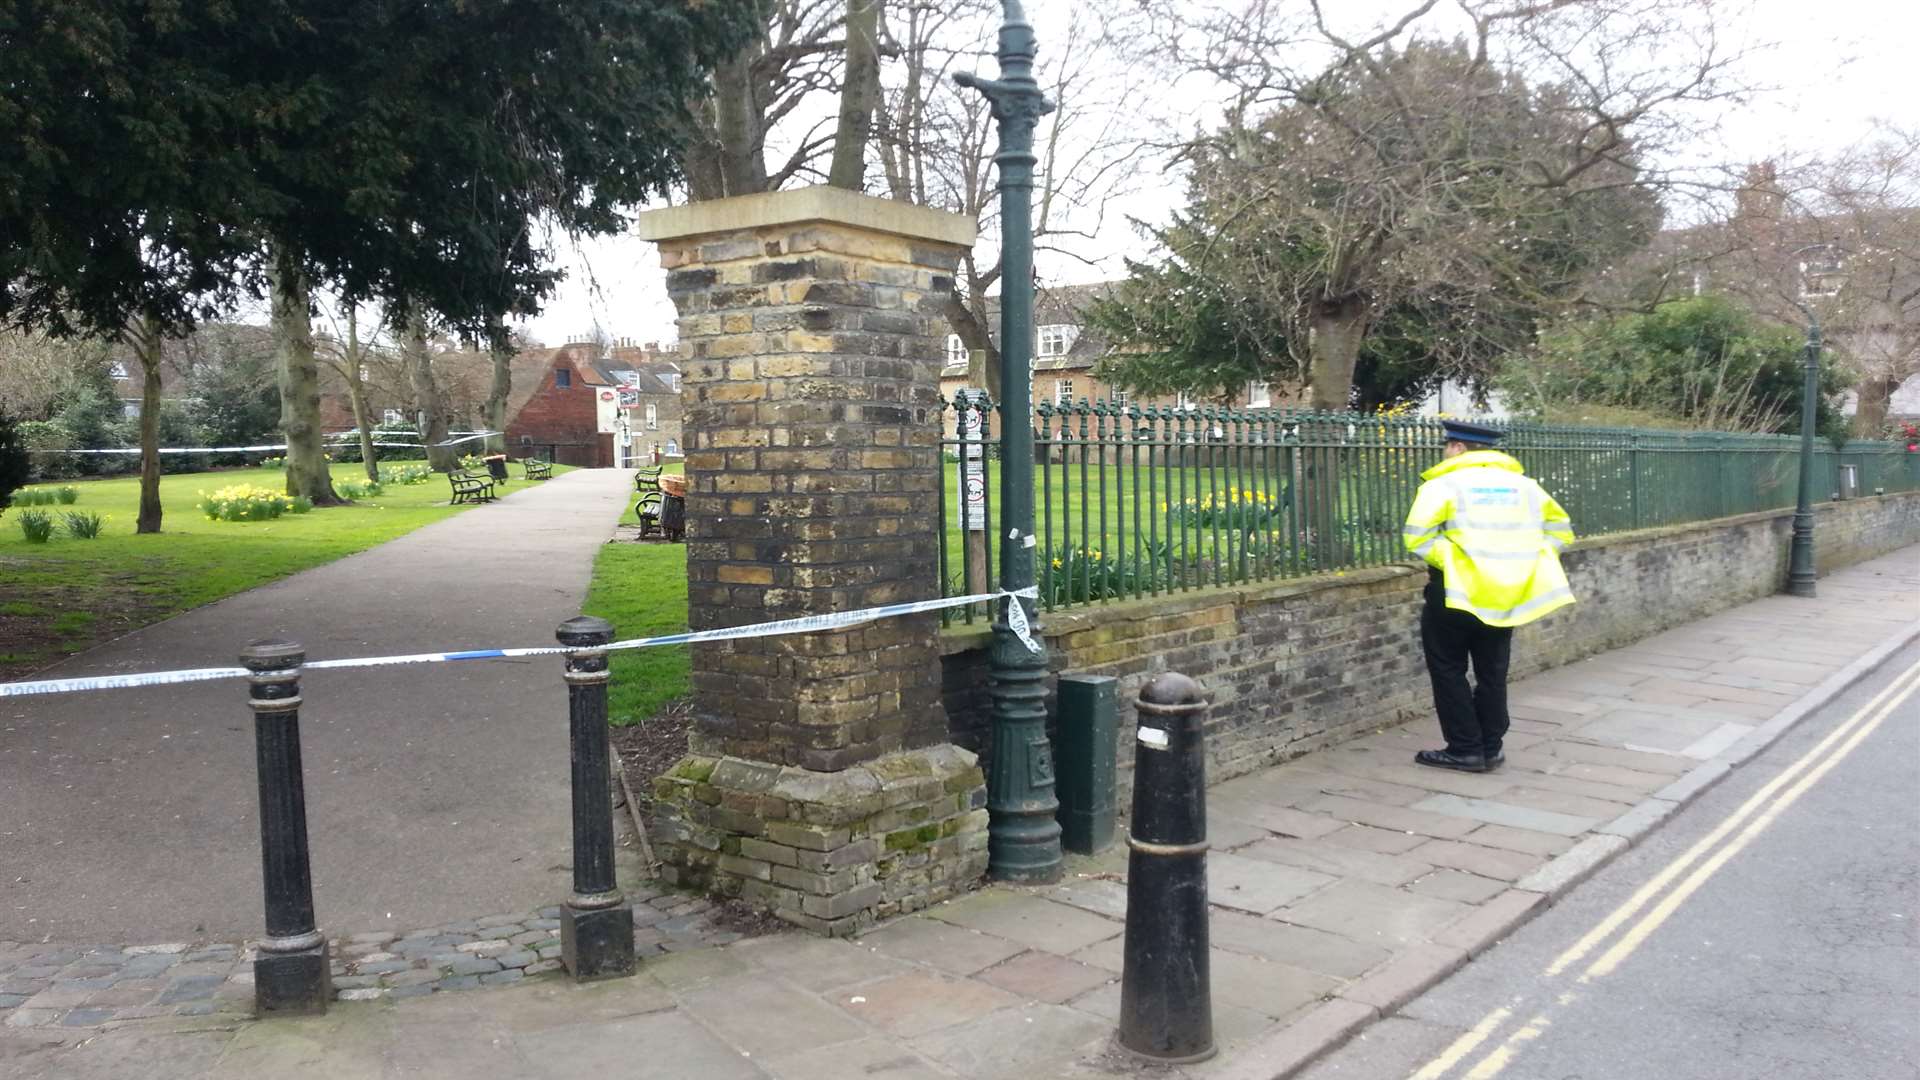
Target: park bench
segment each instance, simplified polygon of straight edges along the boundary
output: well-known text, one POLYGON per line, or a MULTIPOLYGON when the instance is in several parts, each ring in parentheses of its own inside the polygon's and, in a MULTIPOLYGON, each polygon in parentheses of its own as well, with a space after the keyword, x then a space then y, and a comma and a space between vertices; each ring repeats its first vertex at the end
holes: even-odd
POLYGON ((451 503, 492 501, 495 497, 493 480, 489 477, 460 471, 450 471, 447 476, 453 491, 451 503))
POLYGON ((637 469, 635 476, 635 487, 637 492, 644 494, 651 492, 657 493, 661 490, 660 479, 662 472, 662 466, 649 466, 637 469))
POLYGON ((552 464, 548 461, 534 458, 529 458, 522 461, 526 480, 545 480, 551 477, 552 464))

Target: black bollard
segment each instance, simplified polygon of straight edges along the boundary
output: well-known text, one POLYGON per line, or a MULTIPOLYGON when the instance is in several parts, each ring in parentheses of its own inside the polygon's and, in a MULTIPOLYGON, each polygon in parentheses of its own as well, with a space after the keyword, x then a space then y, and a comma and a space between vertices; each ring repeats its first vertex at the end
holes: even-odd
POLYGON ((557 631, 558 642, 574 651, 567 656, 565 676, 569 694, 573 836, 573 892, 564 905, 561 920, 563 962, 577 982, 628 975, 636 969, 632 905, 619 890, 616 882, 607 718, 608 661, 604 646, 613 640, 613 627, 604 619, 582 615, 564 622, 557 631))
POLYGON ((1137 703, 1138 715, 1119 1040, 1125 1050, 1160 1063, 1191 1063, 1215 1055, 1210 996, 1210 941, 1207 904, 1203 727, 1208 709, 1200 686, 1188 676, 1168 672, 1144 686, 1137 703))
POLYGON ((281 640, 253 642, 239 657, 248 671, 250 702, 255 718, 266 937, 260 941, 254 966, 256 1010, 260 1016, 324 1013, 332 996, 329 951, 324 935, 317 929, 312 891, 298 716, 301 701, 299 679, 305 653, 301 646, 281 640))

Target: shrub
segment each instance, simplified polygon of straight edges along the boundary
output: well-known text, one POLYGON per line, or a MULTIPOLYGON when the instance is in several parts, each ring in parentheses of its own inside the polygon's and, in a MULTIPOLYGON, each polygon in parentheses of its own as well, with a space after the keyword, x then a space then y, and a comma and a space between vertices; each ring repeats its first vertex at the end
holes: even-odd
POLYGON ((261 460, 260 467, 271 469, 284 469, 285 465, 285 456, 270 456, 261 460))
POLYGON ((378 481, 345 479, 335 482, 335 492, 343 497, 350 499, 361 499, 380 495, 383 487, 378 481))
POLYGON ((77 539, 96 539, 102 532, 106 519, 98 513, 71 511, 64 514, 64 525, 66 533, 77 539))
POLYGON ((80 493, 78 488, 72 485, 64 485, 55 490, 58 503, 64 505, 71 505, 77 503, 80 493))
POLYGON ((292 496, 287 503, 287 510, 294 514, 304 514, 310 512, 314 505, 310 498, 303 496, 292 496))
POLYGON ((19 524, 26 542, 36 544, 46 543, 52 535, 54 527, 53 517, 43 511, 32 510, 23 512, 18 515, 19 524))
POLYGON ((254 521, 275 519, 288 512, 303 513, 312 508, 310 501, 298 499, 254 485, 237 484, 210 493, 202 492, 199 507, 211 521, 254 521), (299 504, 303 502, 307 503, 303 509, 299 504))
POLYGON ((14 493, 11 500, 13 506, 29 507, 55 504, 56 496, 54 489, 42 488, 24 488, 14 493))
POLYGON ((380 485, 410 485, 427 482, 433 475, 431 468, 425 465, 404 465, 402 466, 381 466, 378 471, 380 485))

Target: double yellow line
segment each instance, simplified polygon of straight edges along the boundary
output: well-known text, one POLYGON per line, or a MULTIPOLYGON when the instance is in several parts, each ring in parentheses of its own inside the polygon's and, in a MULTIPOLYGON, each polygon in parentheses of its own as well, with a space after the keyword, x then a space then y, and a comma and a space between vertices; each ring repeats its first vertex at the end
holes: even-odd
MULTIPOLYGON (((1674 859, 1552 961, 1541 973, 1546 980, 1564 977, 1611 940, 1577 975, 1577 986, 1612 973, 1726 863, 1735 857, 1807 791, 1850 754, 1920 688, 1920 662, 1906 670, 1810 750, 1778 774, 1695 844, 1674 859)), ((1503 1040, 1465 1072, 1463 1080, 1488 1080, 1499 1075, 1526 1043, 1538 1037, 1551 1025, 1553 1008, 1568 1006, 1579 997, 1577 990, 1566 990, 1503 1040)), ((1409 1080, 1440 1080, 1494 1037, 1514 1015, 1510 1006, 1493 1010, 1411 1076, 1409 1080)))

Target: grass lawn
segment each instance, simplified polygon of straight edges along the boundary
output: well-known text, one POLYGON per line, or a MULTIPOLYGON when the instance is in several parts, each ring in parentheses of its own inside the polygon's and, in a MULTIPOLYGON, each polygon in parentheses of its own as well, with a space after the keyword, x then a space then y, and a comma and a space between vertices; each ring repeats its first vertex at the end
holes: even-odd
MULTIPOLYGON (((681 544, 641 543, 612 543, 601 547, 583 613, 609 619, 621 639, 680 632, 687 627, 686 547, 681 544)), ((688 693, 690 657, 687 645, 616 651, 610 657, 609 719, 616 727, 634 724, 653 716, 660 707, 688 693)))
MULTIPOLYGON (((45 544, 27 544, 18 522, 22 506, 0 514, 0 678, 19 678, 65 656, 172 615, 382 543, 465 509, 448 505, 449 487, 440 475, 416 485, 389 485, 382 494, 347 506, 256 522, 209 521, 197 508, 198 493, 246 482, 280 491, 284 479, 278 469, 243 469, 162 476, 162 533, 142 536, 133 534, 138 504, 138 477, 55 482, 34 487, 55 487, 68 482, 81 490, 77 504, 36 507, 59 519, 67 510, 99 513, 109 518, 99 539, 79 540, 59 531, 45 544)), ((365 479, 361 465, 340 462, 332 467, 335 480, 365 479)), ((517 477, 505 487, 509 493, 527 484, 517 477)))

